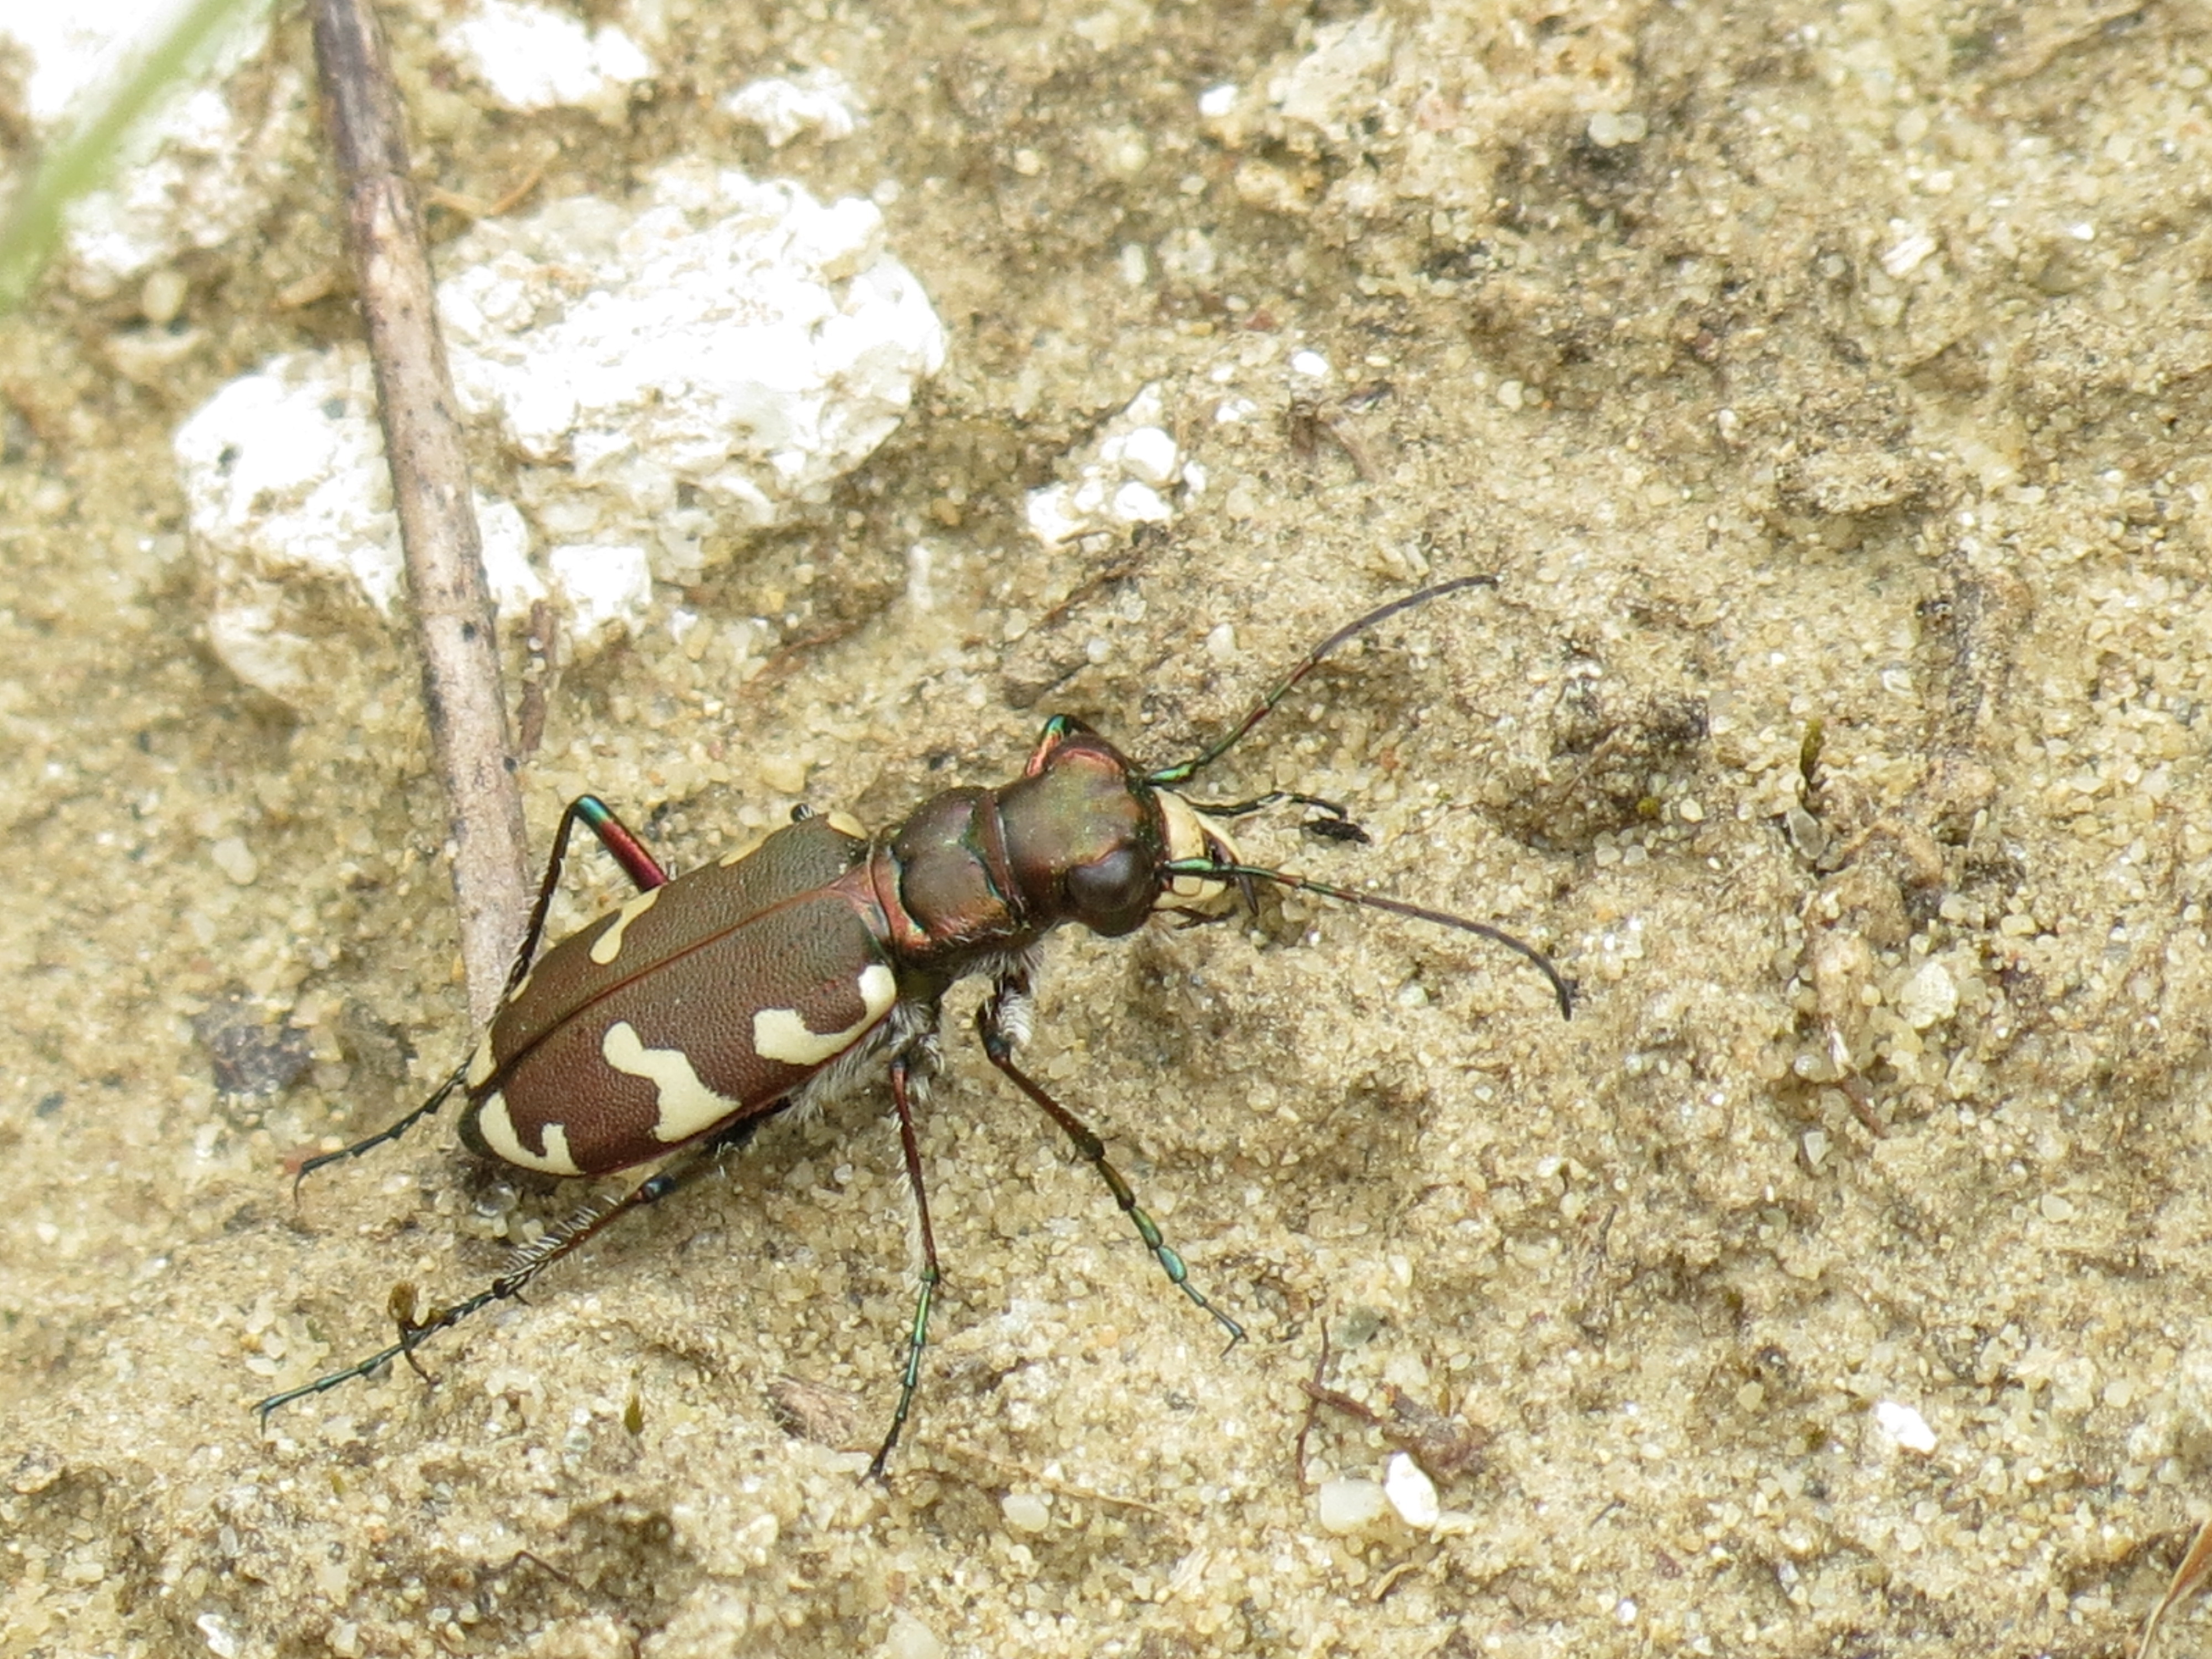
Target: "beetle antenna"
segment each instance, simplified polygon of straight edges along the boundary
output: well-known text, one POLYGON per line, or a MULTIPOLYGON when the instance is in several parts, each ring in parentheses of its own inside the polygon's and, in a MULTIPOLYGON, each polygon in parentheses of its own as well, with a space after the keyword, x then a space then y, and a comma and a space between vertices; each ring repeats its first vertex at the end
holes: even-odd
POLYGON ((1316 646, 1224 735, 1216 740, 1194 758, 1148 774, 1143 781, 1154 787, 1180 786, 1234 746, 1327 656, 1341 645, 1400 612, 1469 586, 1497 585, 1497 576, 1486 574, 1456 578, 1423 588, 1370 611, 1342 627, 1316 646))
POLYGON ((1163 878, 1193 877, 1215 880, 1229 878, 1242 883, 1257 880, 1477 935, 1507 948, 1533 964, 1549 981, 1564 1018, 1572 1018, 1574 986, 1543 952, 1498 927, 1393 898, 1357 891, 1269 867, 1196 858, 1164 862, 1159 868, 1163 878))

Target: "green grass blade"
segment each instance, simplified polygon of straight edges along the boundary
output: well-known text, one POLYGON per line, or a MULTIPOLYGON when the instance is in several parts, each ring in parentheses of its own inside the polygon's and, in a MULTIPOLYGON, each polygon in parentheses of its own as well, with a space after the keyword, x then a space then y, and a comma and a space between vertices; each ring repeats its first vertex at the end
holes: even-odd
POLYGON ((193 0, 176 14, 167 32, 147 44, 108 84, 84 105, 70 131, 45 155, 28 180, 21 185, 0 222, 0 315, 20 307, 52 252, 68 204, 104 183, 131 127, 171 89, 198 69, 205 50, 227 22, 266 0, 193 0))

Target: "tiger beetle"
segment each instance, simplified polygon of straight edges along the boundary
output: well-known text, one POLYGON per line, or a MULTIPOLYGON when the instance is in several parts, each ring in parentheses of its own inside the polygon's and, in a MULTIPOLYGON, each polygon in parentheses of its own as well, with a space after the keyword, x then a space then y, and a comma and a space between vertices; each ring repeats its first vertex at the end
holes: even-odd
POLYGON ((957 981, 981 974, 992 981, 974 1022, 988 1060, 1060 1129, 1101 1177, 1170 1282, 1238 1341, 1243 1329, 1200 1291, 1094 1133, 1014 1060, 1030 1028, 1033 981, 1045 936, 1070 921, 1119 939, 1163 911, 1192 922, 1220 917, 1265 883, 1477 935, 1517 952, 1547 977, 1563 1016, 1571 1015, 1571 986, 1543 953, 1493 926, 1246 861, 1220 823, 1285 802, 1314 810, 1310 827, 1338 840, 1365 840, 1340 805, 1283 790, 1228 804, 1188 799, 1181 787, 1234 746, 1334 648, 1401 611, 1495 579, 1478 574, 1435 584, 1363 615, 1312 648, 1237 724, 1191 759, 1147 772, 1076 718, 1051 717, 1018 780, 998 788, 957 787, 926 799, 902 825, 872 835, 841 812, 818 817, 803 807, 758 844, 674 879, 601 800, 586 793, 568 805, 498 1012, 472 1054, 420 1105, 386 1129, 301 1164, 297 1177, 393 1140, 459 1093, 463 1142, 482 1157, 556 1176, 594 1178, 674 1154, 621 1198, 592 1202, 514 1254, 503 1274, 458 1304, 417 1312, 411 1291, 393 1297, 398 1340, 356 1364, 259 1401, 260 1414, 370 1373, 495 1302, 512 1297, 621 1216, 668 1197, 778 1111, 824 1104, 885 1069, 918 1222, 922 1267, 896 1410, 868 1474, 880 1479, 910 1413, 939 1276, 914 1114, 937 1061, 940 1000, 957 981), (587 828, 639 890, 635 898, 534 958, 574 829, 587 828))

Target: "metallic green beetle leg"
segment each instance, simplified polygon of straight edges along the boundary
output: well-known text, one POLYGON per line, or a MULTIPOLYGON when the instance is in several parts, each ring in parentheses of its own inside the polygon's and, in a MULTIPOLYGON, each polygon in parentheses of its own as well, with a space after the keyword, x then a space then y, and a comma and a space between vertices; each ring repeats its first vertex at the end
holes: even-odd
POLYGON ((1029 1077, 1012 1060, 1013 1037, 1006 1022, 1009 1007, 1017 1001, 1026 1001, 1030 990, 1025 975, 1002 974, 977 1012, 975 1026, 990 1061, 1063 1130, 1079 1153, 1098 1173, 1171 1283, 1229 1332, 1231 1347, 1246 1335, 1240 1324, 1218 1309, 1189 1281, 1187 1267, 1180 1255, 1165 1242, 1156 1223, 1139 1205, 1127 1181, 1108 1160, 1100 1138, 1029 1077))
POLYGON ((890 1075, 906 1169, 916 1207, 923 1257, 923 1266, 898 1400, 889 1431, 868 1468, 867 1479, 880 1481, 907 1420, 919 1381, 934 1291, 941 1279, 912 1113, 910 1094, 913 1063, 908 1054, 901 1053, 890 1060, 890 1075))

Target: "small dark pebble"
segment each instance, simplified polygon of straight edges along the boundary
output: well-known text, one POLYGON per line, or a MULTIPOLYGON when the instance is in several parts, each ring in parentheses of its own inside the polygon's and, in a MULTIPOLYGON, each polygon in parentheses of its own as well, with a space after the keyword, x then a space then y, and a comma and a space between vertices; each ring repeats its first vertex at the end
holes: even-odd
POLYGON ((252 999, 234 994, 220 1000, 194 1020, 195 1035, 211 1058, 215 1084, 222 1093, 234 1096, 264 1097, 276 1094, 301 1076, 313 1063, 312 1044, 306 1032, 281 1022, 270 1023, 265 1011, 252 999))

